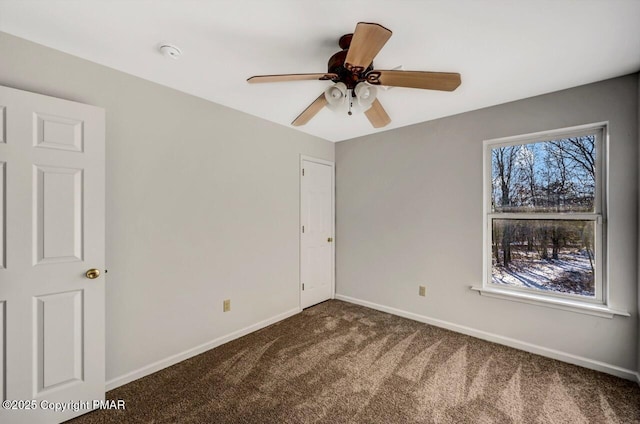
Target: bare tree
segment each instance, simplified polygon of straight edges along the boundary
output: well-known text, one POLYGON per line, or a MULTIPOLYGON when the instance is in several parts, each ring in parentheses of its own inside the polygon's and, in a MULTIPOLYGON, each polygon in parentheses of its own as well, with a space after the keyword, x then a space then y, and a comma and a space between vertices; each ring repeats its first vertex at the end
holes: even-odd
POLYGON ((566 194, 571 196, 569 198, 571 206, 575 209, 584 210, 588 210, 593 208, 593 200, 595 195, 596 167, 596 151, 595 136, 591 135, 590 136, 576 137, 552 141, 548 144, 563 157, 565 162, 565 166, 569 175, 568 179, 571 185, 566 194))
POLYGON ((578 165, 595 181, 596 151, 595 140, 595 136, 586 136, 582 137, 578 137, 552 141, 549 143, 557 148, 565 157, 569 158, 578 165))
POLYGON ((535 145, 522 145, 518 152, 515 170, 517 179, 517 187, 516 191, 519 196, 519 202, 520 206, 537 207, 537 175, 536 164, 537 156, 536 151, 537 149, 535 145))
MULTIPOLYGON (((492 149, 493 169, 495 173, 494 178, 494 182, 499 186, 500 192, 500 208, 503 212, 511 207, 511 201, 510 197, 512 188, 512 180, 518 151, 521 146, 509 146, 492 149)), ((503 255, 502 262, 505 267, 508 268, 512 258, 511 253, 511 245, 512 231, 511 224, 506 221, 504 227, 502 237, 502 251, 503 255)))

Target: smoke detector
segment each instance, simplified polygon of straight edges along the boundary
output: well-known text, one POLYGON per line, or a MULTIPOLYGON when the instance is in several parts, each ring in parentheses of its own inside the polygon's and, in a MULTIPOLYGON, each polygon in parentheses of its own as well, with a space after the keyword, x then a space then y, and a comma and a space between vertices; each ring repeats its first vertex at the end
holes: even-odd
POLYGON ((181 51, 177 46, 169 44, 161 44, 159 47, 159 51, 163 56, 171 58, 175 60, 176 60, 180 57, 182 53, 181 51))

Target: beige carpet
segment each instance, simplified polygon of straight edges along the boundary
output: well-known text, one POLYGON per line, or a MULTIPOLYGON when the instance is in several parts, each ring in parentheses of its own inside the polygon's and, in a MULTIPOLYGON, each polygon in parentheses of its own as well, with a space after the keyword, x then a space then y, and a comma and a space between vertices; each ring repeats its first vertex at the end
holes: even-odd
POLYGON ((107 398, 126 400, 126 411, 97 411, 74 420, 72 424, 108 423, 470 423, 640 423, 640 387, 632 382, 340 301, 327 301, 293 317, 110 392, 107 398))

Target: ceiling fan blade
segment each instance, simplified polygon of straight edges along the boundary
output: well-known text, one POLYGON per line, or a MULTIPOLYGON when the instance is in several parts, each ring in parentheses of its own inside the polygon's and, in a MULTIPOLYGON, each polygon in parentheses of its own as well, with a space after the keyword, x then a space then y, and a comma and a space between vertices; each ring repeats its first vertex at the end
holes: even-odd
POLYGON ((345 67, 350 70, 354 70, 357 72, 362 72, 370 65, 375 57, 391 36, 392 32, 388 29, 376 23, 369 23, 361 22, 357 24, 345 60, 345 67))
POLYGON ((374 85, 378 85, 402 87, 426 89, 446 91, 454 91, 461 83, 460 74, 456 73, 410 71, 380 70, 373 70, 366 75, 366 81, 374 85))
POLYGON ((293 126, 300 126, 304 125, 310 121, 327 103, 327 101, 324 92, 305 109, 292 123, 293 126))
POLYGON ((247 79, 247 83, 259 83, 280 82, 289 81, 312 80, 330 80, 338 78, 338 75, 333 73, 307 73, 305 74, 292 74, 270 75, 265 75, 253 76, 247 79))
POLYGON ((383 107, 377 98, 373 103, 371 107, 364 113, 374 128, 380 128, 385 126, 389 124, 391 120, 389 116, 383 107))

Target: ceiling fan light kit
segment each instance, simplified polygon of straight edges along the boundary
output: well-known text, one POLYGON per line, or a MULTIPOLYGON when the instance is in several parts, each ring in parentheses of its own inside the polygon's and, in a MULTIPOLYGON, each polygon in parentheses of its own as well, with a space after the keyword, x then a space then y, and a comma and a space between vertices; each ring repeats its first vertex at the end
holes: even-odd
POLYGON ((452 73, 393 70, 378 70, 373 68, 373 60, 392 35, 391 31, 379 24, 359 22, 353 34, 345 34, 338 41, 341 50, 328 59, 328 73, 269 75, 252 76, 246 81, 253 83, 310 80, 329 80, 336 83, 327 89, 292 122, 293 126, 304 125, 326 106, 333 111, 346 111, 350 115, 354 112, 363 112, 374 128, 382 128, 392 121, 377 97, 377 86, 384 86, 414 88, 445 91, 453 91, 461 84, 460 74, 452 73))
POLYGON ((323 92, 327 101, 327 106, 331 111, 346 112, 350 115, 354 112, 364 112, 371 106, 376 98, 377 91, 375 86, 371 86, 364 82, 358 83, 353 90, 349 89, 343 82, 338 82, 329 88, 323 92))

